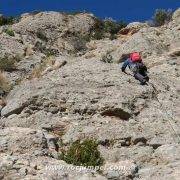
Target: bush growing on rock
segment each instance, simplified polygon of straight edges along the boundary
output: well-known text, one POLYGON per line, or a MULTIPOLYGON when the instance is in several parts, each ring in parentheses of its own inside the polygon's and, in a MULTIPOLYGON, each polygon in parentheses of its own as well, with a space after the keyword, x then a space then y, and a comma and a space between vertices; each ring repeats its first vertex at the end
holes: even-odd
POLYGON ((10 36, 15 36, 15 34, 13 30, 8 28, 9 29, 5 29, 4 32, 10 36))
POLYGON ((98 143, 95 140, 87 139, 82 142, 79 140, 71 144, 71 145, 67 151, 62 151, 62 154, 60 154, 60 158, 69 164, 71 164, 79 166, 98 166, 102 165, 104 160, 103 159, 100 154, 100 153, 97 148, 98 147, 98 143))
POLYGON ((103 32, 104 25, 102 20, 96 18, 95 21, 95 23, 92 29, 91 30, 89 40, 92 39, 100 40, 100 39, 104 38, 104 30, 103 32))
POLYGON ((20 56, 16 55, 15 56, 11 56, 6 54, 7 55, 5 55, 2 57, 0 57, 0 70, 3 71, 8 71, 10 72, 16 69, 16 63, 20 61, 21 60, 20 56))
POLYGON ((109 38, 114 39, 112 37, 118 33, 121 29, 127 26, 127 24, 123 21, 117 22, 111 19, 106 19, 104 22, 104 31, 111 34, 111 37, 109 38))
POLYGON ((14 18, 12 17, 8 17, 0 16, 0 26, 6 25, 10 25, 14 23, 14 18))
POLYGON ((43 41, 47 42, 48 40, 46 36, 42 31, 38 31, 36 34, 38 38, 42 40, 43 41))
POLYGON ((113 62, 113 58, 111 54, 109 53, 111 52, 107 52, 105 55, 104 54, 100 60, 101 61, 105 63, 112 63, 113 62))
POLYGON ((45 44, 41 42, 37 41, 35 45, 35 49, 36 51, 40 51, 40 52, 45 54, 47 56, 53 56, 58 54, 59 53, 58 50, 49 48, 46 47, 46 44, 45 44))
POLYGON ((108 35, 105 34, 109 34, 110 35, 109 37, 110 39, 114 39, 116 34, 123 28, 126 27, 127 24, 123 21, 117 22, 111 19, 107 19, 103 21, 104 20, 96 19, 96 22, 93 29, 92 30, 90 37, 90 39, 94 39, 98 40, 102 39, 108 35))
POLYGON ((161 9, 157 9, 155 12, 154 17, 153 16, 154 23, 156 26, 160 26, 165 24, 165 23, 170 21, 172 17, 172 11, 170 10, 161 9))
POLYGON ((76 37, 75 37, 70 40, 72 45, 73 45, 73 49, 68 51, 68 53, 76 54, 81 52, 82 53, 86 51, 87 47, 86 46, 87 41, 88 43, 88 39, 85 39, 88 37, 76 34, 76 37))

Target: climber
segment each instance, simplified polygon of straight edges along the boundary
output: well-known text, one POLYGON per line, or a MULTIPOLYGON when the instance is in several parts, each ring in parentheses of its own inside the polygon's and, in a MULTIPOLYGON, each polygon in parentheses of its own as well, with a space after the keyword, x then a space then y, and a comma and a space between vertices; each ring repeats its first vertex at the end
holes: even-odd
POLYGON ((129 69, 133 72, 133 77, 134 75, 135 79, 139 80, 141 83, 141 85, 145 85, 149 81, 149 77, 147 75, 147 68, 142 61, 141 55, 137 52, 133 52, 135 53, 131 53, 129 58, 123 63, 122 68, 121 67, 122 72, 126 73, 125 70, 128 65, 129 69))

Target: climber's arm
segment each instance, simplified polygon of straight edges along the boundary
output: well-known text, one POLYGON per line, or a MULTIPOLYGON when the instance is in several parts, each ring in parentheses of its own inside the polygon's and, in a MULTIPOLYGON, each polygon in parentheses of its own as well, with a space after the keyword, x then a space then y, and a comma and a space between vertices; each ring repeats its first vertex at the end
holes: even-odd
POLYGON ((129 65, 129 59, 127 59, 123 64, 121 68, 122 72, 125 72, 126 67, 129 65))

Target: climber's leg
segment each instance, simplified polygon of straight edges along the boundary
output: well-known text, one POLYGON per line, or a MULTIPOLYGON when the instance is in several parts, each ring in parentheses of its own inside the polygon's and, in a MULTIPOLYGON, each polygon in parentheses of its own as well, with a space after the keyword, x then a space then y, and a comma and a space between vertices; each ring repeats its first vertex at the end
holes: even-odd
POLYGON ((141 86, 142 85, 146 84, 147 81, 146 78, 139 73, 135 73, 134 75, 135 79, 139 80, 141 82, 141 86))

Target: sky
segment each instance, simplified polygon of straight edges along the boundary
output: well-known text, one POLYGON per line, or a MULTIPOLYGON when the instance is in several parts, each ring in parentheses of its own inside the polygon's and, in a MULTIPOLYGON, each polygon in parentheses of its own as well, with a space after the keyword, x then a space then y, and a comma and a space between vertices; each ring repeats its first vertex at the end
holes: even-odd
POLYGON ((138 21, 143 21, 151 19, 154 13, 155 9, 170 9, 174 10, 180 7, 180 0, 0 0, 0 14, 3 14, 7 16, 12 16, 19 15, 26 12, 39 11, 61 11, 65 12, 84 11, 91 12, 98 17, 103 18, 110 17, 118 21, 123 20, 127 22, 138 21))

